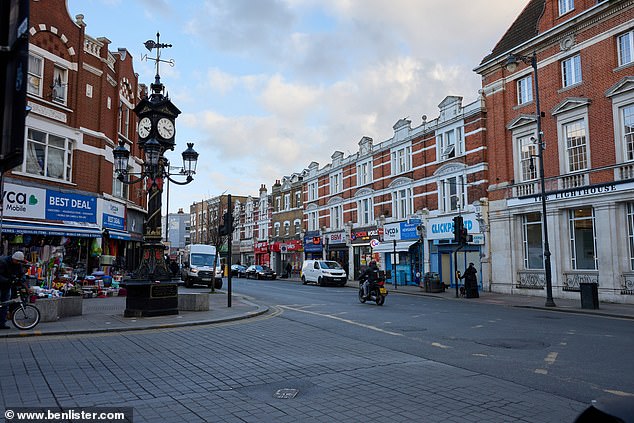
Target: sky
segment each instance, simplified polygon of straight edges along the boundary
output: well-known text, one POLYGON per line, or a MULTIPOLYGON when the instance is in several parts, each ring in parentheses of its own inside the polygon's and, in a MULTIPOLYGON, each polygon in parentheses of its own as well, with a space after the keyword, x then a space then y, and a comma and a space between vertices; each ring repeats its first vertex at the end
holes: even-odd
MULTIPOLYGON (((200 155, 194 181, 187 186, 170 185, 169 212, 173 213, 182 207, 187 213, 191 204, 223 194, 258 196, 261 183, 270 190, 275 181, 306 168, 313 160, 325 167, 336 150, 347 156, 358 152, 358 142, 366 135, 378 144, 392 137, 394 124, 401 118, 411 119, 413 128, 420 125, 424 114, 431 120, 438 116, 438 104, 448 95, 462 96, 464 105, 477 99, 482 80, 472 71, 496 44, 529 0, 66 0, 71 18, 83 13, 88 36, 109 38, 111 52, 125 47, 133 57, 140 84, 154 82, 155 64, 141 58, 149 53, 142 44, 160 34, 160 42, 173 45, 161 51, 161 58, 175 63, 160 65, 160 77, 171 100, 182 112, 176 121, 176 150, 167 154, 172 164, 179 163, 187 142, 194 142, 194 148, 200 155)), ((163 197, 164 213, 168 201, 163 197)))

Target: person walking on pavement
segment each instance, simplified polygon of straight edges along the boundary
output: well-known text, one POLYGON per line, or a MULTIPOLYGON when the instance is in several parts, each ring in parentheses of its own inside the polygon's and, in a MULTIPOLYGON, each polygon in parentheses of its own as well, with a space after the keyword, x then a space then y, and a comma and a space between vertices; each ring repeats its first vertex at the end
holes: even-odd
POLYGON ((477 283, 477 271, 475 268, 474 263, 469 263, 468 267, 460 277, 460 279, 465 279, 465 284, 466 298, 479 298, 478 288, 477 283))
POLYGON ((286 275, 287 278, 291 278, 292 272, 292 268, 293 268, 290 262, 288 262, 285 267, 286 275))
POLYGON ((370 284, 378 280, 379 270, 376 261, 372 260, 369 265, 361 274, 359 278, 360 280, 364 280, 363 284, 363 288, 364 298, 367 298, 368 296, 370 284))
MULTIPOLYGON (((17 251, 11 256, 4 256, 0 257, 0 301, 4 302, 11 300, 12 286, 15 280, 21 280, 24 276, 24 272, 22 265, 26 262, 24 254, 22 251, 17 251)), ((8 307, 3 306, 0 310, 0 329, 10 329, 6 322, 8 307)))

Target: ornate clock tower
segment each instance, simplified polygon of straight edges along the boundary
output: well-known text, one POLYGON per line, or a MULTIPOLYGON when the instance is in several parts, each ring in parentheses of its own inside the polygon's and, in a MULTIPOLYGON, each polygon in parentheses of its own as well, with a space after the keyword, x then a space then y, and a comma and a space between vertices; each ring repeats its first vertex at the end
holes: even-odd
MULTIPOLYGON (((171 180, 169 163, 163 153, 175 149, 175 120, 181 112, 164 93, 164 88, 159 76, 160 50, 172 45, 159 43, 159 33, 155 42, 150 40, 144 44, 148 50, 156 49, 156 58, 150 59, 156 61, 156 75, 154 83, 150 85, 151 93, 139 102, 134 110, 138 118, 138 146, 144 154, 144 164, 141 178, 128 183, 145 182, 148 195, 147 214, 144 224, 144 234, 141 263, 131 279, 127 281, 128 294, 124 316, 130 317, 178 314, 178 303, 177 284, 171 281, 171 274, 164 257, 165 249, 162 240, 161 216, 163 184, 165 179, 171 180)), ((197 159, 198 154, 193 151, 191 143, 189 150, 183 153, 183 158, 197 159)), ((187 181, 178 184, 182 185, 191 182, 195 166, 182 171, 188 176, 187 181)), ((115 150, 116 156, 120 158, 127 156, 122 146, 115 150)))

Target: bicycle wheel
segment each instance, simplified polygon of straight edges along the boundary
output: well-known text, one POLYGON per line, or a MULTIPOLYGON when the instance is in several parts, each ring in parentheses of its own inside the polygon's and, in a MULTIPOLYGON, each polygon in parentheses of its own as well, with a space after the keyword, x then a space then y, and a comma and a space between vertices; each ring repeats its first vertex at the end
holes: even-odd
POLYGON ((31 329, 39 323, 40 319, 40 313, 38 308, 30 304, 24 304, 23 306, 16 308, 13 312, 12 317, 12 321, 15 327, 21 330, 26 330, 31 329))

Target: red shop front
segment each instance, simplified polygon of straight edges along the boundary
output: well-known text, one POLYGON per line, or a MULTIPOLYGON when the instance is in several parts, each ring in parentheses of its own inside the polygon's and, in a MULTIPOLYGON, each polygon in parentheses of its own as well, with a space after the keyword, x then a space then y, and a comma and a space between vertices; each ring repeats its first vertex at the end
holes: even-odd
POLYGON ((261 242, 256 242, 254 245, 255 264, 261 265, 265 266, 270 267, 270 261, 269 244, 265 240, 261 242))

